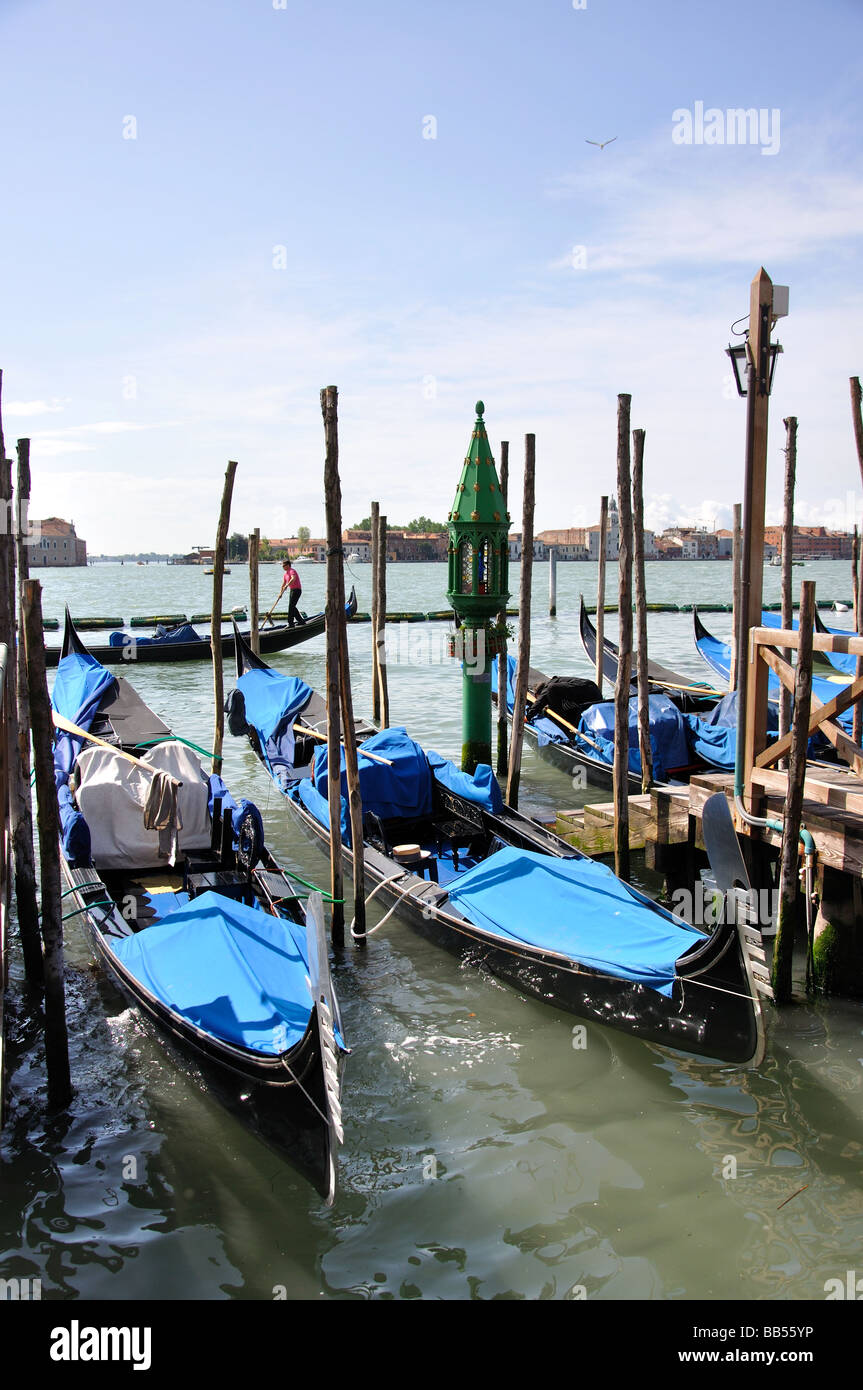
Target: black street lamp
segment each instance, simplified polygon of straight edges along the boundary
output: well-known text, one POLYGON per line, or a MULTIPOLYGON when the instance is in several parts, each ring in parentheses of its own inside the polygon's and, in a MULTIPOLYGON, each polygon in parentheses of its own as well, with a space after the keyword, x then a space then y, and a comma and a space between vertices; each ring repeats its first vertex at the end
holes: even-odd
MULTIPOLYGON (((734 372, 735 382, 739 396, 747 397, 749 368, 755 365, 751 360, 748 332, 743 342, 727 347, 726 352, 731 361, 734 372)), ((762 390, 759 394, 771 394, 773 381, 778 355, 784 351, 780 343, 768 342, 767 347, 768 361, 765 365, 764 372, 766 379, 766 392, 762 390)))

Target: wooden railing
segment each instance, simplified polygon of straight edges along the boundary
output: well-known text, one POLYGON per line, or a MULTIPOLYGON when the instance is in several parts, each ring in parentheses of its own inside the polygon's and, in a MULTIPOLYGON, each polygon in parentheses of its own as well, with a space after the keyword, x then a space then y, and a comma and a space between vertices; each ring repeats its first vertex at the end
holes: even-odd
MULTIPOLYGON (((795 683, 795 668, 777 649, 799 650, 800 632, 783 629, 755 628, 750 631, 748 685, 749 695, 744 752, 744 787, 749 790, 753 769, 770 767, 789 754, 791 747, 791 733, 784 735, 768 747, 759 730, 756 706, 752 694, 766 678, 767 671, 758 667, 762 662, 793 695, 795 683)), ((836 721, 837 717, 863 697, 863 676, 857 676, 832 699, 824 703, 813 691, 808 726, 809 736, 819 730, 834 747, 838 756, 849 764, 856 773, 863 773, 863 747, 852 740, 836 721)), ((863 658, 863 636, 814 633, 811 638, 813 651, 847 654, 863 658)))

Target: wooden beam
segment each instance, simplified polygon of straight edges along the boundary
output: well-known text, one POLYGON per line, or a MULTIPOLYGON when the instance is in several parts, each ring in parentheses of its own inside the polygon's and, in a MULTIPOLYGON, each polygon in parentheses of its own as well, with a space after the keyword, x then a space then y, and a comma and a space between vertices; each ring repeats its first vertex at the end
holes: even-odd
POLYGON ((604 688, 603 659, 604 631, 604 615, 606 584, 606 558, 608 511, 608 496, 602 496, 601 501, 598 540, 598 565, 596 619, 595 625, 596 641, 595 683, 602 694, 604 688))
POLYGON ((525 439, 525 457, 522 532, 522 548, 519 605, 519 628, 518 659, 511 726, 511 735, 506 800, 511 807, 517 808, 518 802, 524 723, 529 679, 531 596, 534 533, 535 487, 535 434, 526 434, 525 439))
POLYGON ((224 704, 223 659, 221 636, 223 597, 223 582, 234 477, 238 466, 236 461, 229 461, 226 471, 218 525, 214 558, 213 595, 210 636, 213 664, 214 700, 214 728, 212 772, 216 775, 221 775, 225 717, 224 704))
MULTIPOLYGON (((326 660, 327 750, 329 833, 332 907, 331 936, 333 946, 344 946, 343 872, 341 826, 340 655, 340 598, 338 582, 338 570, 341 559, 341 505, 338 469, 337 390, 334 385, 321 389, 320 395, 325 437, 324 492, 325 496, 327 551, 326 660)), ((361 838, 354 851, 362 857, 363 847, 361 838)))
MULTIPOLYGON (((831 720, 842 713, 863 695, 863 676, 840 692, 828 702, 822 703, 816 695, 812 694, 808 726, 809 736, 826 720, 831 720)), ((790 732, 763 751, 756 760, 754 767, 770 767, 791 750, 790 732)))

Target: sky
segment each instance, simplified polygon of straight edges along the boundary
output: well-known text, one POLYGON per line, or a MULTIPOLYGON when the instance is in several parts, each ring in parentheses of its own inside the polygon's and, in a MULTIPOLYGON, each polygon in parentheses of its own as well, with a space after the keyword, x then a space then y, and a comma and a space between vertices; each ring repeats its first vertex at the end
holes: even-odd
POLYGON ((851 425, 849 376, 863 374, 863 155, 859 138, 863 85, 863 0, 727 0, 721 7, 680 0, 400 0, 188 0, 123 6, 115 0, 0 0, 3 216, 0 220, 0 361, 7 454, 20 436, 32 438, 33 515, 71 518, 92 552, 183 551, 213 542, 226 461, 239 460, 230 529, 273 537, 324 530, 321 387, 338 386, 344 525, 365 517, 374 498, 393 525, 421 514, 446 519, 481 397, 493 453, 510 440, 510 511, 519 530, 524 434, 536 434, 536 529, 591 524, 616 484, 617 393, 632 394, 632 426, 645 428, 646 525, 726 525, 742 494, 745 415, 724 354, 733 323, 748 313, 749 283, 761 265, 790 292, 790 312, 775 329, 783 345, 770 406, 768 521, 781 519, 785 416, 799 417, 797 521, 847 528, 863 520, 863 499, 851 425), (764 114, 748 140, 714 143, 718 117, 738 107, 764 114))

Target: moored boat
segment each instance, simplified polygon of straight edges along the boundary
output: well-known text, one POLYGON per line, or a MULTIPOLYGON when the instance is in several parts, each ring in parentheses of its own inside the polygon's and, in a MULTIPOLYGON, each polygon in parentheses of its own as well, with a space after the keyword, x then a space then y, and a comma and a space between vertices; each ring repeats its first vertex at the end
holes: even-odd
POLYGON ((340 1075, 346 1050, 329 968, 320 896, 313 894, 304 912, 299 890, 264 844, 262 816, 252 802, 235 800, 220 777, 206 775, 195 752, 150 711, 126 680, 116 677, 88 653, 67 616, 62 655, 52 693, 56 725, 55 772, 61 815, 65 916, 81 921, 99 962, 128 998, 155 1022, 169 1043, 180 1048, 267 1140, 286 1152, 329 1201, 334 1193, 336 1147, 342 1138, 340 1075))
MULTIPOLYGON (((357 723, 364 844, 352 846, 342 770, 341 835, 348 867, 359 852, 378 899, 400 909, 417 929, 529 994, 590 1021, 610 1025, 650 1041, 708 1057, 742 1063, 760 1059, 764 1044, 760 996, 752 975, 752 954, 761 944, 758 932, 723 919, 710 933, 688 925, 523 814, 505 805, 490 768, 481 766, 469 777, 437 753, 424 751, 402 728, 379 731, 363 721, 357 723)), ((300 679, 281 676, 254 655, 237 632, 237 686, 227 704, 231 733, 246 736, 300 825, 324 849, 329 843, 326 753, 319 740, 327 719, 324 700, 300 679)))
MULTIPOLYGON (((157 630, 153 637, 144 637, 125 632, 111 632, 108 643, 90 648, 90 654, 103 665, 131 664, 141 662, 174 662, 211 659, 212 650, 210 634, 201 635, 189 622, 183 621, 174 627, 157 630)), ((289 649, 325 632, 325 613, 321 612, 292 627, 285 622, 267 626, 262 624, 259 630, 259 644, 262 652, 272 654, 289 649)), ((222 657, 233 658, 234 642, 232 634, 221 634, 222 657)), ((62 647, 46 646, 46 663, 49 668, 58 665, 62 647)), ((357 607, 356 593, 352 588, 346 607, 347 616, 352 617, 357 607)), ((249 634, 247 630, 244 635, 248 640, 249 634)))

